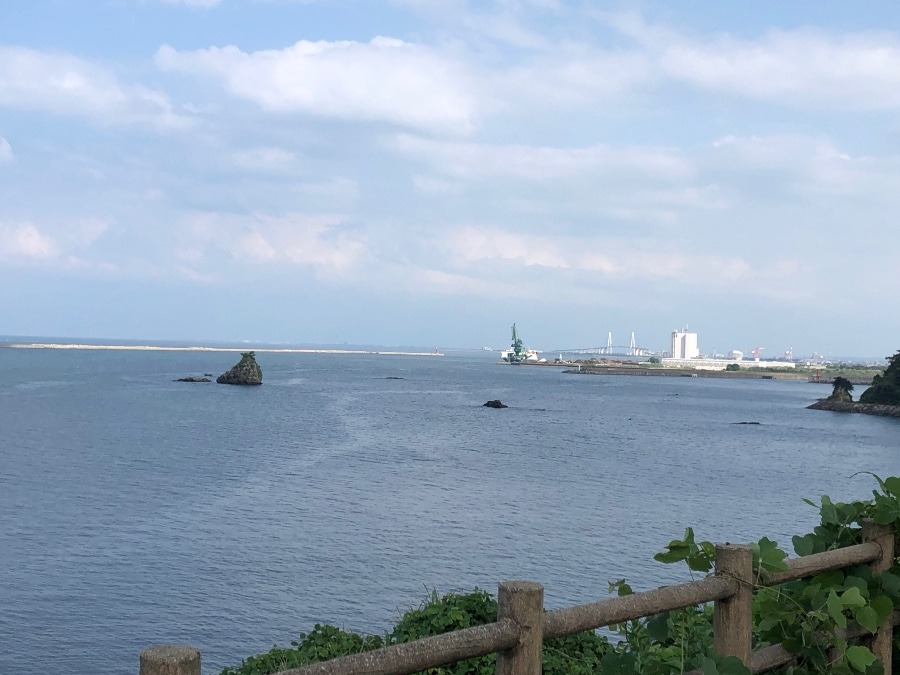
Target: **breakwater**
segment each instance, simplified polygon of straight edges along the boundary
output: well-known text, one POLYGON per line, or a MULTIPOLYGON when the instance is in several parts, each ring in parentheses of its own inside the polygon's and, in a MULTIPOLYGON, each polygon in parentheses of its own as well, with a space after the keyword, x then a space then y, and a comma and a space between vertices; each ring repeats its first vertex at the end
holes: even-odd
POLYGON ((758 371, 740 371, 706 370, 678 368, 657 368, 622 366, 582 366, 565 370, 562 373, 584 375, 622 375, 660 377, 694 377, 728 379, 761 379, 770 380, 774 379, 799 380, 805 381, 808 377, 804 374, 758 371))
POLYGON ((173 352, 234 352, 239 353, 251 350, 255 352, 266 353, 305 354, 373 355, 428 356, 444 356, 440 351, 425 352, 380 350, 348 349, 316 348, 298 348, 232 347, 203 346, 197 345, 187 346, 89 344, 59 343, 14 343, 3 346, 12 349, 26 349, 87 350, 173 352))

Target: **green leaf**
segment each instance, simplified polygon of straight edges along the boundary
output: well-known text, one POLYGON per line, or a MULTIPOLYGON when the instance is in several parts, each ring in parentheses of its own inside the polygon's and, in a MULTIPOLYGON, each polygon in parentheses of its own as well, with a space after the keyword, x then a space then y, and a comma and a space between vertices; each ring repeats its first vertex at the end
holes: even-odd
POLYGON ((768 571, 783 571, 787 569, 787 564, 783 562, 787 556, 786 552, 778 548, 777 542, 770 540, 766 537, 763 537, 754 548, 758 555, 758 566, 768 571))
POLYGON ((659 562, 668 564, 678 562, 686 559, 690 552, 687 546, 683 541, 677 540, 672 540, 667 547, 667 551, 660 552, 653 557, 659 562))
POLYGON ((876 659, 874 655, 868 648, 861 646, 852 646, 847 649, 845 656, 847 660, 853 668, 863 673, 868 667, 874 663, 876 659))
POLYGON ((599 675, 622 675, 623 673, 636 672, 636 658, 634 654, 619 654, 612 652, 602 658, 599 670, 599 675))
POLYGON ((798 556, 805 556, 813 554, 815 551, 815 546, 816 540, 815 536, 811 534, 808 534, 802 537, 795 536, 791 539, 794 546, 794 549, 798 556))
POLYGON ((853 612, 854 620, 871 633, 875 633, 879 627, 878 616, 877 612, 871 606, 865 606, 857 609, 853 612))
POLYGON ((834 620, 835 624, 842 628, 847 628, 847 623, 846 618, 843 613, 843 605, 840 599, 833 589, 829 594, 825 604, 829 615, 834 620))
POLYGON ((891 495, 896 497, 900 497, 900 477, 889 477, 883 481, 883 488, 885 492, 891 495))
POLYGON ((668 638, 669 630, 668 624, 669 612, 665 612, 649 618, 646 623, 647 635, 653 640, 662 644, 668 638))
POLYGON ((701 666, 701 671, 703 675, 719 675, 719 671, 717 665, 713 659, 708 657, 704 657, 701 666))
POLYGON ((875 502, 872 514, 873 519, 877 524, 888 525, 900 521, 900 499, 880 495, 876 495, 875 502))
POLYGON ((880 583, 885 592, 895 597, 900 597, 900 576, 889 572, 885 572, 880 575, 880 583))
POLYGON ((845 591, 840 597, 841 603, 844 607, 861 607, 866 605, 866 601, 861 594, 859 588, 853 586, 845 591))
POLYGON ((820 511, 821 521, 823 525, 840 524, 837 515, 837 511, 830 498, 822 495, 820 511))
POLYGON ((871 633, 873 633, 878 630, 878 613, 870 607, 861 607, 853 611, 853 617, 857 623, 871 633))
POLYGON ((752 675, 752 671, 739 659, 733 656, 729 656, 724 658, 718 671, 720 675, 752 675))
POLYGON ((876 613, 879 625, 883 624, 892 613, 893 613, 894 605, 889 597, 882 595, 878 595, 870 600, 870 606, 876 613))

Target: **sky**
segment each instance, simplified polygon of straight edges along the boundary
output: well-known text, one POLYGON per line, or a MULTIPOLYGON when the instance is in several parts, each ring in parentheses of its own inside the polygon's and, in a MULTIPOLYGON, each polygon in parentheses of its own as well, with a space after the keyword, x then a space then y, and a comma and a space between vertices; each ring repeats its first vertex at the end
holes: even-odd
POLYGON ((698 331, 701 352, 763 347, 762 356, 828 354, 884 356, 900 348, 898 217, 900 210, 900 17, 893 2, 571 2, 548 0, 33 0, 6 5, 0 31, 0 335, 472 347, 505 347, 513 321, 528 346, 550 350, 617 343, 665 350, 672 329, 698 331))

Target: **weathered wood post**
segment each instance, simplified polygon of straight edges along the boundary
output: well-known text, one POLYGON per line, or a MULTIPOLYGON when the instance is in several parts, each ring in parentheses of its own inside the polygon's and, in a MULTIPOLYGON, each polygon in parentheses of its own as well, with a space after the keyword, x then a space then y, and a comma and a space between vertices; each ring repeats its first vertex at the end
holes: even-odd
POLYGON ((201 658, 200 651, 192 647, 183 645, 160 645, 144 649, 140 655, 140 675, 201 675, 201 658))
POLYGON ((752 551, 748 546, 724 544, 716 547, 715 571, 716 575, 734 579, 738 584, 736 594, 728 598, 715 602, 713 627, 714 648, 722 656, 737 656, 745 665, 749 663, 752 635, 752 598, 753 586, 752 551))
MULTIPOLYGON (((869 519, 864 519, 861 524, 863 540, 877 542, 881 548, 881 557, 870 564, 874 573, 888 571, 892 565, 894 557, 894 535, 891 527, 887 525, 880 525, 869 519)), ((877 631, 871 641, 871 648, 875 656, 884 663, 884 673, 892 673, 892 651, 893 629, 892 617, 888 617, 885 623, 877 631)))
POLYGON ((507 581, 499 583, 498 598, 498 622, 507 619, 511 620, 517 625, 519 632, 519 643, 511 649, 497 654, 496 675, 540 675, 542 671, 543 615, 543 587, 537 583, 525 581, 507 581))

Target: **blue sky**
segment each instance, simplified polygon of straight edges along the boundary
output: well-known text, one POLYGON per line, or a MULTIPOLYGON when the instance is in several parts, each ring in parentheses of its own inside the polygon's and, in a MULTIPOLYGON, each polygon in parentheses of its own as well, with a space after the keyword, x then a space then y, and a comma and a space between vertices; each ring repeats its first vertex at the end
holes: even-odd
POLYGON ((367 0, 34 0, 5 7, 0 41, 0 334, 501 347, 514 320, 530 346, 548 349, 605 344, 608 330, 623 344, 633 330, 644 347, 665 348, 669 331, 686 324, 699 332, 702 351, 765 347, 764 357, 784 352, 883 356, 900 347, 896 218, 900 208, 900 21, 893 3, 580 3, 551 0, 367 0))

